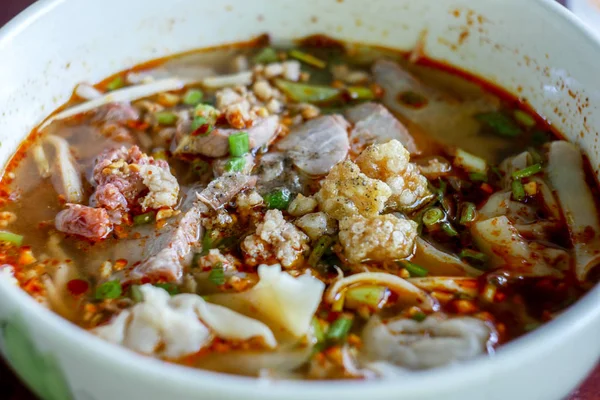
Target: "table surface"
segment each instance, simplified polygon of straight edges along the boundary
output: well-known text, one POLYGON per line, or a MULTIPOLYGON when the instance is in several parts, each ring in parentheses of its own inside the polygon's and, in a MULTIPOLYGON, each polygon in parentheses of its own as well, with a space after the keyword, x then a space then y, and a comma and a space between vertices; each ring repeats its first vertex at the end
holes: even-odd
MULTIPOLYGON (((0 360, 0 392, 5 400, 35 400, 35 398, 19 381, 8 369, 4 363, 0 360)), ((568 400, 600 400, 600 365, 582 385, 579 389, 574 392, 568 400)), ((5 0, 0 8, 0 27, 21 10, 34 2, 33 0, 5 0)), ((564 0, 559 0, 560 3, 564 3, 564 0)))

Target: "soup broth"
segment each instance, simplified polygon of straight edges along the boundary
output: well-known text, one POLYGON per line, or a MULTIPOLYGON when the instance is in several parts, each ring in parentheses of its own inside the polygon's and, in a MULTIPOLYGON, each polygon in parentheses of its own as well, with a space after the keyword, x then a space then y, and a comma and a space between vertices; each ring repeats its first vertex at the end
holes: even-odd
POLYGON ((558 137, 539 115, 495 87, 436 63, 386 49, 340 42, 316 35, 289 46, 272 46, 266 37, 242 44, 187 53, 138 66, 93 85, 80 83, 69 102, 32 133, 11 160, 3 175, 0 220, 1 270, 44 306, 104 339, 143 354, 203 369, 278 379, 366 379, 437 367, 483 355, 555 318, 598 281, 599 222, 596 201, 598 189, 580 149, 558 137))

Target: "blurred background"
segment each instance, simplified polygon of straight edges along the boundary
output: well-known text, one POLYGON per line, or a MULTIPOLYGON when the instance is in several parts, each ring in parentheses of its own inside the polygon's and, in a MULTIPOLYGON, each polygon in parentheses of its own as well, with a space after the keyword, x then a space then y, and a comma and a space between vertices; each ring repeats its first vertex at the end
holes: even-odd
MULTIPOLYGON (((18 380, 0 359, 0 399, 9 400, 36 400, 34 396, 30 394, 28 390, 22 386, 18 380)), ((570 6, 576 14, 592 27, 598 29, 600 35, 600 0, 557 0, 560 4, 570 6)), ((600 366, 585 383, 577 390, 572 395, 568 400, 600 400, 600 366)), ((32 0, 0 0, 0 26, 2 26, 18 13, 36 1, 32 0)), ((2 60, 2 62, 10 62, 10 60, 2 60)), ((532 0, 523 0, 524 3, 532 0)))

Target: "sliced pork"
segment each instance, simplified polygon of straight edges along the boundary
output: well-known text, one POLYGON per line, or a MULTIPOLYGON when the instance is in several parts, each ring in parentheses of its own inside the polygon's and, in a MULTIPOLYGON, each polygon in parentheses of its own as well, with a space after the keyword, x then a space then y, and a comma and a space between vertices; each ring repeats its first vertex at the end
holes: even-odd
POLYGON ((276 146, 278 150, 287 152, 296 166, 306 173, 312 175, 323 175, 328 173, 334 165, 344 160, 348 154, 349 144, 347 131, 349 124, 344 118, 338 115, 328 115, 311 120, 295 128, 283 139, 276 146))

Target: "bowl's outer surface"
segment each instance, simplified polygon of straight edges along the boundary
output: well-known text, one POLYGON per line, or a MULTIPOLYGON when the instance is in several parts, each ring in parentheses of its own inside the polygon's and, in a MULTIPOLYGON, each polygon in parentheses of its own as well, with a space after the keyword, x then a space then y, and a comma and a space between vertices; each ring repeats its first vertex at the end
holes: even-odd
MULTIPOLYGON (((414 48, 421 38, 425 54, 472 72, 524 98, 569 138, 584 147, 597 175, 600 170, 599 128, 600 124, 600 81, 597 77, 600 46, 582 26, 557 5, 547 0, 379 0, 366 3, 362 0, 226 0, 180 0, 167 2, 162 0, 59 0, 39 2, 4 28, 0 34, 0 141, 0 162, 4 164, 27 133, 50 112, 68 99, 73 87, 80 81, 92 82, 137 63, 176 52, 242 40, 267 31, 277 38, 288 39, 320 32, 353 41, 383 45, 406 50, 414 48)), ((600 287, 593 291, 556 320, 524 338, 502 348, 494 357, 478 359, 459 367, 423 372, 399 382, 275 383, 209 373, 164 364, 109 345, 67 323, 42 308, 22 292, 0 278, 0 321, 4 334, 0 344, 6 354, 6 341, 32 349, 28 358, 11 357, 17 370, 33 359, 38 367, 35 376, 24 377, 47 399, 216 399, 358 399, 457 400, 549 400, 562 398, 573 389, 597 361, 600 354, 600 287), (59 385, 63 375, 67 386, 59 385)))

